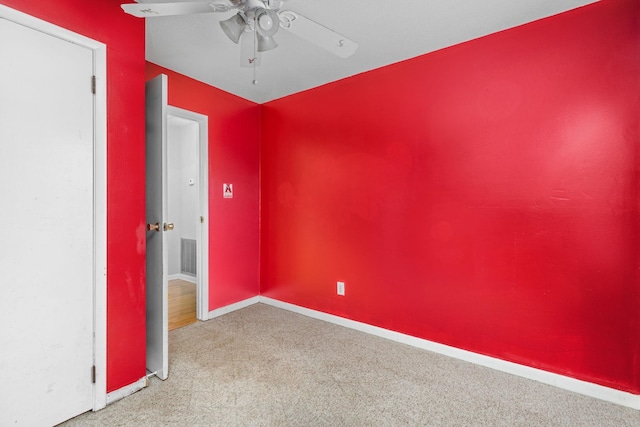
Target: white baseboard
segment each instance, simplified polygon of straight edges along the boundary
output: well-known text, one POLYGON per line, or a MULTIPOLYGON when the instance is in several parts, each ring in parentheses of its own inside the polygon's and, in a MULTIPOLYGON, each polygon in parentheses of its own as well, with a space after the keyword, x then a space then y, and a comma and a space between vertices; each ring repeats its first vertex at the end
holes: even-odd
POLYGON ((197 277, 183 274, 180 273, 176 274, 168 275, 168 280, 182 280, 195 284, 197 284, 197 277))
POLYGON ((245 300, 216 309, 209 312, 209 320, 216 318, 221 316, 241 309, 260 302, 260 297, 256 296, 245 300))
POLYGON ((363 323, 269 298, 260 296, 257 301, 262 303, 317 319, 384 338, 415 347, 518 376, 598 399, 635 409, 640 411, 640 396, 588 382, 487 356, 426 340, 363 323))
POLYGON ((107 405, 117 401, 130 395, 148 386, 148 380, 146 376, 131 384, 114 391, 107 394, 107 405))

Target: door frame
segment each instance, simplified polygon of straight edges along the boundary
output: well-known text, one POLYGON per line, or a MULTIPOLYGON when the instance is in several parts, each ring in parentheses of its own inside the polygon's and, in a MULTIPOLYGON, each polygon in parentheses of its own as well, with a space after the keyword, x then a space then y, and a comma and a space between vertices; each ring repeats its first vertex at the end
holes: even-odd
MULTIPOLYGON (((106 302, 107 298, 107 94, 106 90, 107 68, 107 48, 105 44, 32 16, 0 4, 0 19, 5 19, 43 33, 78 45, 93 51, 93 71, 96 82, 96 92, 94 97, 93 148, 93 175, 94 179, 93 198, 93 258, 94 262, 93 271, 94 290, 93 313, 93 356, 96 369, 95 383, 93 385, 93 410, 96 411, 105 407, 107 402, 106 376, 107 330, 106 302)), ((87 82, 88 87, 92 82, 87 82)))
POLYGON ((189 120, 197 123, 199 128, 199 140, 197 146, 198 172, 198 196, 199 214, 205 221, 201 221, 199 231, 197 235, 197 274, 196 297, 197 305, 196 314, 198 319, 202 321, 209 320, 209 283, 208 279, 209 265, 209 228, 208 224, 209 220, 208 212, 209 208, 208 177, 208 116, 185 109, 172 106, 168 106, 167 111, 167 115, 189 120))

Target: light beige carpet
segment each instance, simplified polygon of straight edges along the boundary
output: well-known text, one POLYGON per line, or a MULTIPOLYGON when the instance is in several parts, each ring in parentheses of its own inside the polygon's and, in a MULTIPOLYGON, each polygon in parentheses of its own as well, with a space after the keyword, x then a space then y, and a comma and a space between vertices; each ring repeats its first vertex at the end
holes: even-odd
POLYGON ((393 342, 261 304, 257 304, 210 321, 193 324, 170 333, 170 373, 167 381, 152 380, 149 387, 96 413, 86 413, 64 424, 70 426, 473 426, 640 426, 640 412, 393 342))

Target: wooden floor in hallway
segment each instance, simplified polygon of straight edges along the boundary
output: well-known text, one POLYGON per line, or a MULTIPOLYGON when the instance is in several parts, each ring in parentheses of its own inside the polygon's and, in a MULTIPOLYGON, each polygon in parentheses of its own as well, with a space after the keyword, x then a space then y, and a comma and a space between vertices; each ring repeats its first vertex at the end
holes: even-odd
POLYGON ((168 302, 168 327, 169 331, 197 322, 196 311, 196 284, 183 280, 178 279, 169 281, 168 302))

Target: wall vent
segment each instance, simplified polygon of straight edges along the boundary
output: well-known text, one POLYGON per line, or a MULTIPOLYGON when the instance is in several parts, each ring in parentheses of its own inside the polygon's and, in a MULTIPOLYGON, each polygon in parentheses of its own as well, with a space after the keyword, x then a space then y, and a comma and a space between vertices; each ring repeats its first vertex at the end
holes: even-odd
POLYGON ((187 239, 181 238, 181 249, 180 254, 181 264, 181 273, 193 276, 197 276, 196 253, 196 240, 192 239, 187 239))

